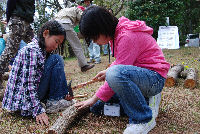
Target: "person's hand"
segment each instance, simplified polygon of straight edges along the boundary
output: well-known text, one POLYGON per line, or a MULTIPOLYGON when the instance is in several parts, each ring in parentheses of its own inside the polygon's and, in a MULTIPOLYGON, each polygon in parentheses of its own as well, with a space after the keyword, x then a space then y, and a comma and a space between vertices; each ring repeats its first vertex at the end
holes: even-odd
POLYGON ((48 126, 49 123, 47 114, 45 113, 43 113, 36 116, 36 121, 38 125, 39 125, 39 124, 48 126))
POLYGON ((75 108, 76 106, 79 110, 84 108, 89 107, 96 103, 98 99, 95 94, 93 97, 85 101, 79 102, 75 104, 75 108))
POLYGON ((102 70, 104 71, 100 71, 93 79, 93 80, 96 79, 100 80, 101 81, 105 81, 106 74, 106 70, 102 70))

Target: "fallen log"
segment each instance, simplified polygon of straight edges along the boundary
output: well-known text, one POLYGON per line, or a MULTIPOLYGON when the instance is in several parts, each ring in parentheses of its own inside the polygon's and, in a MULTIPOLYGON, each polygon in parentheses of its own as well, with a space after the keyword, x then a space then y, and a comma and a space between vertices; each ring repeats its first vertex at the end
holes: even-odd
POLYGON ((74 120, 75 122, 75 119, 83 115, 88 112, 89 112, 89 107, 81 110, 79 110, 73 105, 67 108, 67 109, 63 111, 54 124, 49 128, 48 133, 49 134, 63 134, 65 133, 67 128, 69 128, 69 127, 74 120))
POLYGON ((197 70, 193 68, 190 68, 186 70, 181 74, 183 75, 184 74, 185 75, 186 73, 186 78, 184 82, 184 87, 192 89, 196 87, 197 81, 197 77, 198 71, 197 70))
POLYGON ((171 87, 175 85, 178 77, 179 77, 181 72, 184 70, 184 66, 182 65, 174 65, 169 71, 167 75, 167 78, 165 84, 166 87, 171 87))

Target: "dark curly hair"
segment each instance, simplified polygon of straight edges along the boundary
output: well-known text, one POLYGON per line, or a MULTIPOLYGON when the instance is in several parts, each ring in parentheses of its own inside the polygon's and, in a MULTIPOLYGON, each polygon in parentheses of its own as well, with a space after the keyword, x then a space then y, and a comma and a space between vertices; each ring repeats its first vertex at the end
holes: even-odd
POLYGON ((42 50, 45 50, 45 40, 43 36, 43 32, 46 30, 49 30, 49 34, 50 36, 55 35, 64 35, 64 39, 61 45, 63 45, 66 39, 66 34, 65 30, 61 25, 61 23, 60 25, 57 21, 53 20, 50 20, 52 21, 47 21, 47 22, 43 24, 38 33, 38 39, 39 45, 42 50))
POLYGON ((87 42, 91 40, 91 39, 94 40, 98 39, 98 38, 101 34, 109 37, 114 38, 115 32, 116 27, 118 23, 118 19, 106 9, 102 7, 98 6, 89 6, 84 12, 81 18, 79 25, 80 32, 85 38, 85 39, 87 42))

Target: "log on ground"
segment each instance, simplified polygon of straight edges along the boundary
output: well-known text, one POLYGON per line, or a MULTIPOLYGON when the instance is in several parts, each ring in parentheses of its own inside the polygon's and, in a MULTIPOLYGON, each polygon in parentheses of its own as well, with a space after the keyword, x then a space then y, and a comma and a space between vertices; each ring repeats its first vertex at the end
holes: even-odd
POLYGON ((48 133, 49 134, 64 134, 71 124, 76 118, 81 116, 88 112, 89 112, 89 108, 86 108, 81 110, 77 110, 77 108, 73 105, 67 108, 67 109, 63 111, 54 124, 49 128, 48 133))
POLYGON ((186 75, 186 80, 184 82, 184 87, 192 89, 196 87, 197 81, 197 77, 198 71, 197 70, 193 68, 190 68, 185 71, 183 72, 186 72, 187 76, 186 75))
POLYGON ((182 65, 176 65, 172 67, 169 71, 167 75, 167 78, 165 84, 166 87, 171 87, 175 85, 178 77, 179 77, 181 72, 184 70, 184 66, 182 65))

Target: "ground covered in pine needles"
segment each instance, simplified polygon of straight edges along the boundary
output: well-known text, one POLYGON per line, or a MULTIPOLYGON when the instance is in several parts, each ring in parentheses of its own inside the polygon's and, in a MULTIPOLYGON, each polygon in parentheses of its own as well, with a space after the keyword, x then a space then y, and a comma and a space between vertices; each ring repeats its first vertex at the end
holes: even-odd
MULTIPOLYGON (((162 99, 159 114, 157 120, 156 119, 157 124, 155 128, 149 133, 151 134, 160 133, 165 134, 174 133, 187 134, 189 133, 196 134, 200 133, 200 85, 197 84, 196 88, 192 89, 188 89, 184 87, 184 79, 178 79, 177 84, 173 87, 170 88, 164 87, 162 94, 162 99)), ((76 120, 65 132, 71 134, 71 133, 90 134, 100 134, 104 133, 109 134, 115 134, 122 133, 128 123, 128 118, 124 116, 120 117, 96 116, 90 113, 89 113, 76 120)), ((0 104, 0 134, 29 134, 33 133, 40 134, 48 132, 48 127, 42 126, 38 126, 35 121, 32 117, 25 118, 15 114, 13 114, 1 109, 1 102, 0 104)), ((177 50, 163 50, 166 60, 172 65, 183 64, 186 69, 191 67, 196 68, 199 72, 198 76, 200 76, 200 48, 182 48, 177 50)), ((67 80, 72 80, 72 86, 91 80, 98 72, 106 68, 108 64, 108 56, 102 56, 102 64, 96 64, 94 68, 86 72, 81 72, 77 64, 77 60, 74 58, 65 60, 65 69, 67 80)), ((88 97, 77 99, 79 101, 84 100, 92 96, 95 92, 103 83, 101 82, 97 82, 83 88, 78 89, 74 91, 74 95, 88 94, 88 97)), ((54 123, 58 117, 60 113, 55 114, 48 114, 50 121, 50 126, 54 123)), ((198 83, 199 81, 199 77, 198 77, 198 83)), ((112 61, 115 59, 111 59, 112 61)))

